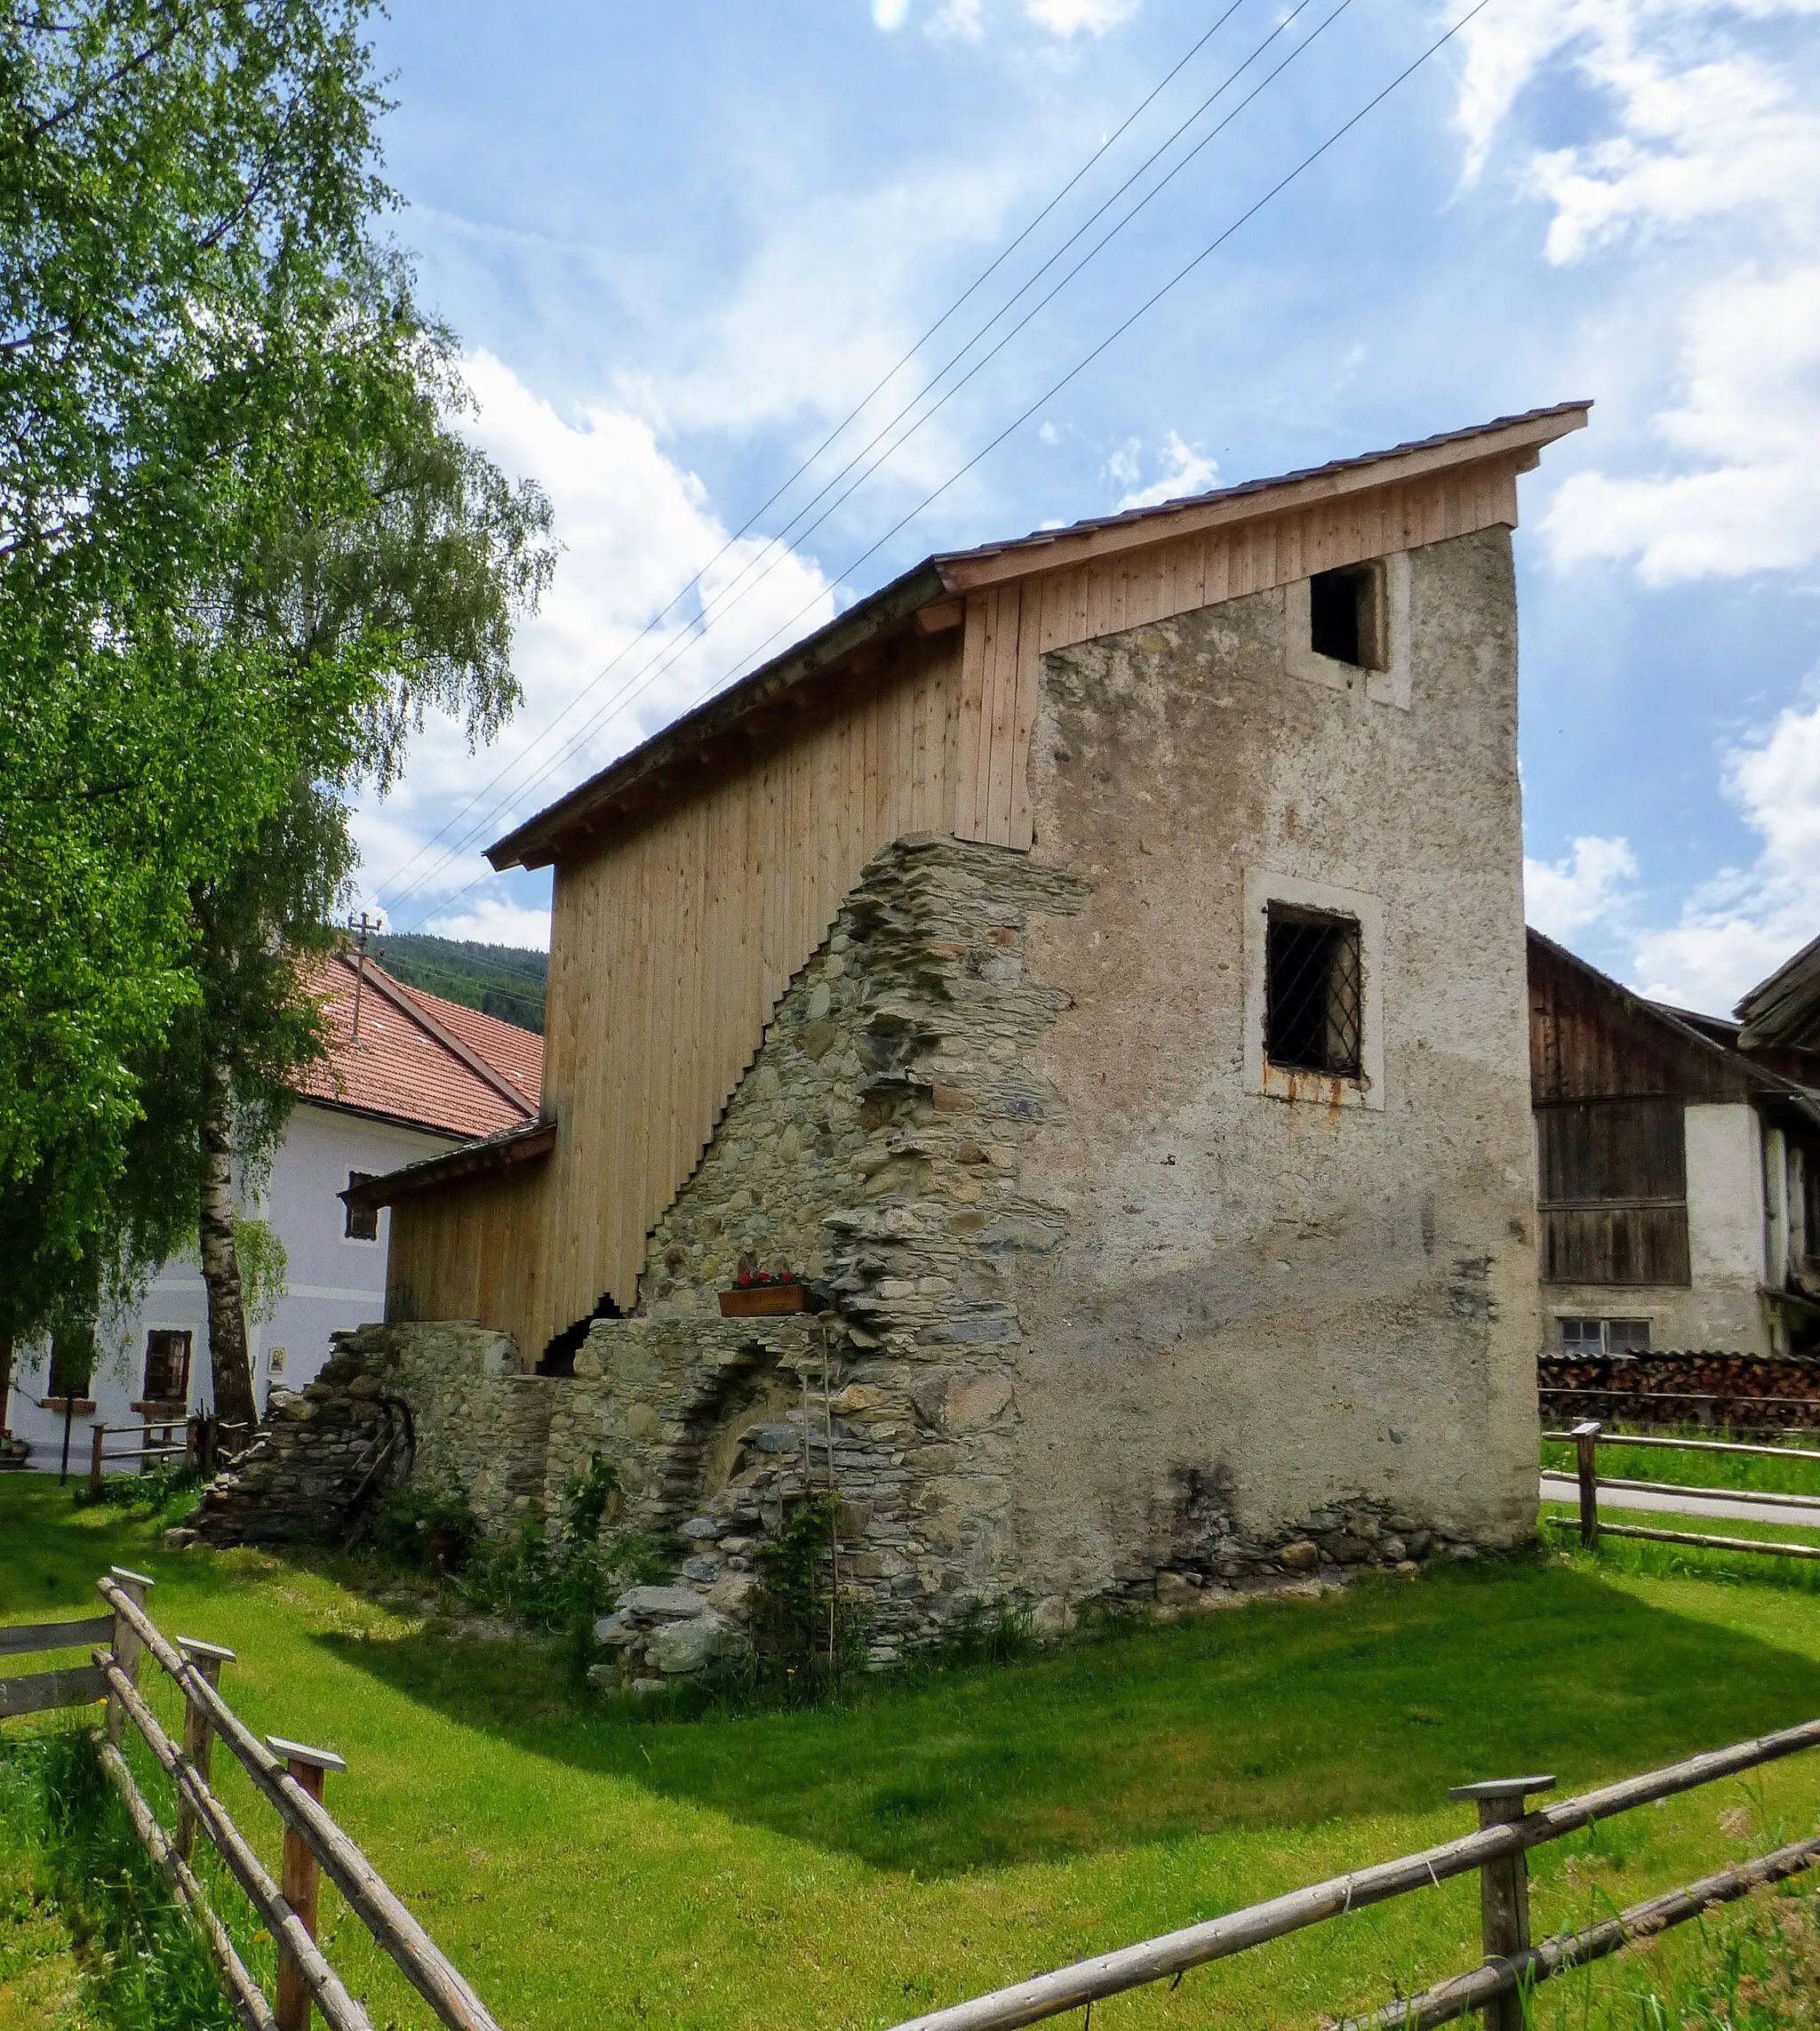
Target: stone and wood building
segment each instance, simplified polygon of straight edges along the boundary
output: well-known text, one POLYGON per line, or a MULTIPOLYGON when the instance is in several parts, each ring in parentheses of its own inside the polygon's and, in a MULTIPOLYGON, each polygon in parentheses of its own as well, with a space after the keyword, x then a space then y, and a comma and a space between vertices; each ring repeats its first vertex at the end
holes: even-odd
POLYGON ((1534 1521, 1537 1257, 1517 748, 1516 483, 1587 409, 1574 403, 1318 468, 928 560, 572 791, 491 849, 494 865, 555 871, 541 1118, 349 1193, 392 1212, 387 1323, 347 1338, 304 1418, 351 1419, 382 1387, 413 1402, 422 1471, 459 1473, 487 1520, 546 1498, 596 1449, 619 1463, 627 1524, 679 1533, 679 1586, 615 1628, 635 1675, 735 1642, 755 1544, 806 1485, 838 1493, 841 1580, 882 1659, 975 1600, 1026 1599, 1053 1625, 1091 1596, 1189 1603, 1356 1563, 1514 1544, 1534 1521), (741 1270, 794 1275, 817 1308, 760 1319, 722 1316, 741 1270), (696 1600, 692 1643, 663 1633, 696 1600))
POLYGON ((1770 1356, 1820 1351, 1820 968, 1812 946, 1744 1000, 1732 1021, 1647 1001, 1533 930, 1529 934, 1531 1072, 1537 1128, 1543 1353, 1588 1361, 1670 1349, 1770 1356))

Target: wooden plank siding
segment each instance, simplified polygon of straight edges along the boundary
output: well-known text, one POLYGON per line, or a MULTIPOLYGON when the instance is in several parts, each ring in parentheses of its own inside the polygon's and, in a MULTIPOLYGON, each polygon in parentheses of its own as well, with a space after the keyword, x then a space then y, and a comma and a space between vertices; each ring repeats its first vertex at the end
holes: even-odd
POLYGON ((952 827, 958 633, 913 644, 898 661, 754 741, 736 766, 719 768, 585 855, 563 859, 555 881, 544 1105, 560 1123, 556 1148, 544 1164, 398 1202, 392 1212, 387 1316, 473 1318, 512 1331, 528 1358, 607 1294, 631 1306, 649 1231, 694 1168, 785 988, 815 949, 866 862, 896 836, 952 827))
POLYGON ((1261 500, 1248 519, 1080 560, 964 592, 962 627, 906 641, 882 663, 863 663, 763 708, 763 732, 742 732, 668 773, 659 793, 556 860, 543 1107, 560 1125, 555 1149, 541 1167, 403 1200, 393 1207, 389 1317, 470 1317, 512 1331, 529 1358, 608 1293, 623 1307, 633 1303, 649 1233, 695 1167, 786 985, 813 953, 868 860, 897 836, 927 829, 1027 852, 1034 837, 1029 764, 1045 653, 1385 554, 1516 522, 1516 477, 1535 458, 1523 449, 1280 510, 1261 500))

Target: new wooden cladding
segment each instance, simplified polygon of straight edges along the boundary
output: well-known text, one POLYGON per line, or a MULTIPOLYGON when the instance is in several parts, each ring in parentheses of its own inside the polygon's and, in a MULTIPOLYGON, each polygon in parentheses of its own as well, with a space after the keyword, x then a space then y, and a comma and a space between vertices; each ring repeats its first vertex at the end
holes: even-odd
POLYGON ((512 1332, 528 1359, 609 1293, 622 1308, 634 1303, 648 1235, 694 1168, 789 981, 812 955, 868 860, 898 836, 924 830, 1027 851, 1035 833, 1029 769, 1045 653, 1390 553, 1516 522, 1516 477, 1535 454, 1524 448, 1273 512, 1263 496, 1242 520, 1133 545, 1128 527, 1109 533, 1110 549, 992 583, 923 610, 936 626, 906 626, 891 645, 870 644, 850 668, 764 705, 739 731, 668 768, 663 790, 600 821, 605 829, 556 861, 543 1107, 560 1129, 551 1157, 506 1176, 475 1177, 394 1203, 388 1317, 474 1318, 512 1332))

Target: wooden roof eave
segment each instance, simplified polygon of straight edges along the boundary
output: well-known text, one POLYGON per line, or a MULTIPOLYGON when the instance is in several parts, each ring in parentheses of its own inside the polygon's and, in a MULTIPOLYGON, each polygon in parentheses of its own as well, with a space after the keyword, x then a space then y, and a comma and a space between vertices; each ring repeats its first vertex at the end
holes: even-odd
POLYGON ((801 644, 727 688, 488 848, 487 857, 496 870, 549 866, 570 837, 585 834, 616 807, 625 804, 641 789, 658 789, 667 772, 694 759, 704 746, 745 730, 752 717, 818 674, 836 672, 866 649, 906 628, 922 610, 946 606, 954 590, 933 560, 920 564, 855 606, 801 644))
POLYGON ((971 591, 1035 572, 1060 570, 1137 548, 1201 533, 1241 521, 1299 511, 1313 504, 1433 476, 1447 470, 1514 457, 1518 472, 1534 469, 1545 446, 1586 425, 1591 402, 1577 402, 1531 413, 1497 428, 1479 428, 1413 448, 1379 453, 1316 470, 1305 476, 1249 483, 1216 493, 1074 528, 1047 532, 974 551, 941 555, 934 560, 955 591, 971 591))
POLYGON ((553 1119, 531 1123, 428 1157, 347 1187, 337 1195, 348 1206, 377 1210, 476 1175, 504 1171, 547 1158, 555 1147, 558 1126, 553 1119))
POLYGON ((915 625, 922 634, 961 624, 967 594, 1017 579, 1033 578, 1139 548, 1169 542, 1238 522, 1273 517, 1338 498, 1504 460, 1518 473, 1537 465, 1543 447, 1586 424, 1591 403, 1577 400, 1294 475, 1249 482, 1209 494, 925 560, 803 641, 707 700, 487 848, 495 871, 547 867, 571 843, 587 841, 617 812, 659 796, 714 758, 700 752, 751 732, 753 716, 820 673, 835 674, 888 636, 915 625))

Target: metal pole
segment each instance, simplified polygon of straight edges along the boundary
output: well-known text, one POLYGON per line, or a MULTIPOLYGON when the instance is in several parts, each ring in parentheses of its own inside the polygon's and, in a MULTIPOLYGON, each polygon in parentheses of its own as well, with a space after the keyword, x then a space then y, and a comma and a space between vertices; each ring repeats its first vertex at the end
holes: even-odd
MULTIPOLYGON (((1530 1939, 1527 1854, 1521 1851, 1484 1862, 1481 1869, 1482 1939, 1486 1964, 1509 1961, 1529 1949, 1530 1939)), ((1465 1785, 1450 1789, 1449 1799, 1476 1803, 1481 1829, 1514 1823, 1526 1818, 1526 1795, 1553 1788, 1557 1779, 1552 1775, 1533 1775, 1465 1785)), ((1521 1989, 1495 1997, 1484 2007, 1485 2031, 1524 2031, 1524 2011, 1521 1989)))
POLYGON ((74 1396, 66 1379, 65 1401, 66 1404, 62 1439, 61 1462, 60 1471, 60 1486, 68 1482, 74 1396))

